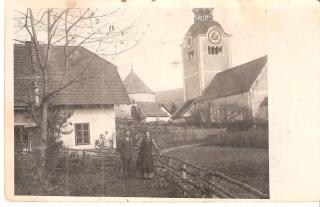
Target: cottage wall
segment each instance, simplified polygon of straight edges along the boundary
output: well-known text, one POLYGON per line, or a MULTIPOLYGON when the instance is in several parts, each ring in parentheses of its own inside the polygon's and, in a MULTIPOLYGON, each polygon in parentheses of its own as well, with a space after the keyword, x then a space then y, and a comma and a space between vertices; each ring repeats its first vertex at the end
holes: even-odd
MULTIPOLYGON (((115 146, 115 111, 113 106, 99 106, 95 107, 89 107, 87 108, 83 107, 68 109, 73 111, 73 114, 68 121, 72 124, 67 127, 66 130, 73 130, 69 135, 64 135, 62 139, 65 146, 70 148, 81 149, 90 149, 95 148, 95 140, 99 139, 100 134, 105 134, 106 130, 108 133, 105 140, 109 140, 114 138, 114 148, 115 146), (76 145, 75 140, 75 123, 89 123, 90 127, 90 145, 76 145)), ((68 110, 67 108, 63 110, 68 110)))
POLYGON ((167 122, 169 119, 169 117, 146 117, 145 120, 145 122, 151 122, 160 121, 167 122))
MULTIPOLYGON (((72 111, 73 113, 71 117, 70 117, 68 121, 71 124, 63 130, 67 131, 71 130, 72 132, 66 135, 63 135, 62 139, 64 146, 69 148, 82 149, 88 149, 95 148, 95 140, 99 139, 99 134, 105 134, 106 130, 108 133, 105 140, 109 140, 116 136, 115 132, 115 111, 113 106, 101 106, 91 107, 85 108, 87 107, 74 107, 71 109, 63 109, 60 111, 72 111), (90 129, 90 145, 75 145, 75 123, 89 123, 90 129)), ((15 111, 14 116, 14 125, 22 125, 28 127, 35 126, 34 122, 27 116, 25 112, 15 111)), ((114 142, 114 148, 116 143, 114 142)))
MULTIPOLYGON (((250 90, 250 95, 252 112, 254 117, 262 115, 259 111, 260 109, 260 105, 264 99, 264 98, 268 97, 268 85, 267 64, 266 64, 260 74, 256 80, 253 84, 250 90)), ((267 115, 266 117, 262 117, 266 119, 267 119, 267 115)), ((264 115, 266 114, 265 112, 264 115)))

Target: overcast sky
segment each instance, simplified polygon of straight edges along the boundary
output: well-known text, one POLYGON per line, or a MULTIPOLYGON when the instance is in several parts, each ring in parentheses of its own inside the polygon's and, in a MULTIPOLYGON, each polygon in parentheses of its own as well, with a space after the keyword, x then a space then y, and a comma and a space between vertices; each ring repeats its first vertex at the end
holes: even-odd
POLYGON ((209 1, 212 3, 200 4, 192 4, 187 1, 177 1, 173 2, 167 1, 158 1, 154 3, 149 2, 138 6, 134 4, 127 4, 126 9, 132 13, 142 25, 149 25, 142 42, 132 50, 123 54, 113 61, 118 66, 121 77, 124 78, 130 71, 131 64, 133 69, 150 88, 155 91, 177 88, 182 88, 182 72, 183 68, 182 61, 182 56, 180 46, 186 33, 193 22, 193 17, 192 8, 197 7, 214 7, 213 18, 220 23, 226 32, 232 35, 231 39, 232 49, 232 65, 235 66, 249 61, 267 54, 266 50, 267 46, 266 14, 267 14, 265 2, 255 3, 252 1, 246 3, 242 1, 229 3, 218 1, 209 1))
MULTIPOLYGON (((244 63, 267 54, 266 50, 267 46, 267 18, 266 1, 225 1, 203 0, 195 5, 195 1, 181 0, 157 0, 155 3, 150 0, 130 0, 125 3, 118 2, 114 5, 110 4, 110 8, 98 8, 104 10, 109 10, 114 6, 120 9, 120 17, 114 20, 124 24, 131 24, 135 19, 135 30, 144 33, 142 40, 136 47, 120 55, 112 61, 119 69, 120 76, 124 79, 129 72, 132 64, 133 69, 138 75, 151 89, 155 91, 179 88, 183 88, 182 77, 183 69, 181 49, 180 45, 183 41, 183 37, 193 23, 193 16, 192 9, 198 7, 207 7, 214 8, 213 15, 214 20, 218 21, 227 33, 231 34, 232 64, 234 66, 244 63)), ((26 31, 22 31, 22 36, 26 36, 26 31)), ((21 34, 15 32, 16 37, 21 34)), ((17 38, 22 40, 24 38, 17 38)))

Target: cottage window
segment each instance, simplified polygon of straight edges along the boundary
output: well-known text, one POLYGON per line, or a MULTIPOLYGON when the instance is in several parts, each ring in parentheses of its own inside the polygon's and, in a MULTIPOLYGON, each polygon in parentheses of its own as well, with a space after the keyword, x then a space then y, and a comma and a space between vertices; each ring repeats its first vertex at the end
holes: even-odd
POLYGON ((30 140, 29 135, 26 129, 23 125, 18 125, 14 126, 14 134, 15 150, 26 150, 30 149, 30 140))
POLYGON ((76 145, 86 145, 90 144, 90 130, 89 123, 79 123, 75 124, 75 141, 76 145))

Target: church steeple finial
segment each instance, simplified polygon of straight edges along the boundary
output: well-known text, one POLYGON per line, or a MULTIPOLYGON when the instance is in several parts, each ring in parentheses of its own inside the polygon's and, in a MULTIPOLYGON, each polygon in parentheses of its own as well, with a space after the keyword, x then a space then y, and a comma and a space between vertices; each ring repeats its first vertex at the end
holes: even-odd
POLYGON ((133 65, 131 63, 131 72, 133 72, 133 65))
POLYGON ((213 8, 195 8, 192 10, 194 14, 194 22, 197 22, 207 20, 212 20, 213 18, 212 11, 215 9, 213 8))

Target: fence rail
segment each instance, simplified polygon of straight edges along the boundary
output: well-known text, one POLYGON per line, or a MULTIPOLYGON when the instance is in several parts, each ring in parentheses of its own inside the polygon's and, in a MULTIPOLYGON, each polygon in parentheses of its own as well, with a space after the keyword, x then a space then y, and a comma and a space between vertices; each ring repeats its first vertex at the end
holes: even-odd
MULTIPOLYGON (((155 163, 157 174, 167 179, 168 181, 173 183, 179 196, 183 197, 228 198, 258 198, 265 199, 270 197, 268 195, 249 185, 240 181, 234 179, 220 172, 214 172, 204 168, 191 164, 170 156, 157 155, 155 158, 155 163)), ((97 173, 105 175, 108 174, 113 176, 118 175, 120 162, 118 155, 115 151, 109 150, 105 151, 93 150, 78 150, 68 149, 60 152, 55 160, 55 172, 64 174, 65 182, 65 195, 69 195, 69 175, 73 174, 82 173, 96 174, 97 173)), ((26 161, 31 161, 28 156, 20 156, 15 161, 17 165, 19 162, 24 164, 24 168, 26 168, 26 161)), ((30 162, 29 168, 23 171, 28 170, 27 173, 31 173, 32 169, 32 162, 30 162)), ((23 168, 16 168, 21 172, 23 168)))
POLYGON ((265 199, 270 197, 266 194, 260 191, 249 185, 229 177, 224 174, 220 172, 213 172, 207 169, 202 168, 185 162, 173 157, 165 156, 158 156, 156 160, 157 171, 159 175, 165 177, 176 185, 183 196, 188 197, 196 197, 231 198, 258 198, 265 199))

